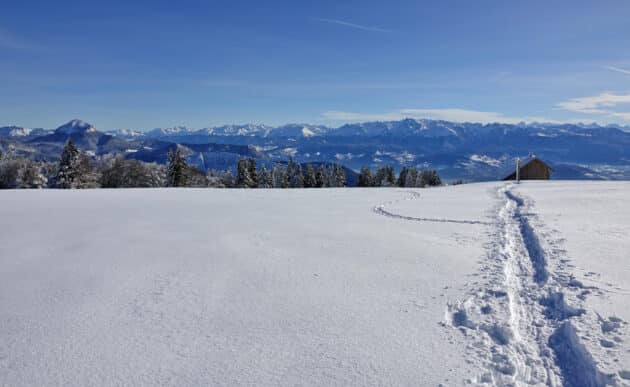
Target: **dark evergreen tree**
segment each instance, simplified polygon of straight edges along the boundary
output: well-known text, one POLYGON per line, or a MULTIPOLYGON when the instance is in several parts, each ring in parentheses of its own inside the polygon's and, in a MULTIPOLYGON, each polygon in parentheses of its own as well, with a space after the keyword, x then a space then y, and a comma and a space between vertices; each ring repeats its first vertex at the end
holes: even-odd
POLYGON ((304 187, 307 188, 313 188, 317 186, 316 177, 316 173, 314 168, 312 164, 308 163, 306 166, 306 172, 304 175, 304 187))
POLYGON ((251 185, 251 180, 249 176, 248 165, 248 161, 245 159, 239 159, 237 166, 236 187, 241 188, 249 188, 251 185))
POLYGON ((397 182, 398 187, 405 187, 408 182, 409 172, 409 168, 405 166, 401 169, 397 182))
POLYGON ((328 175, 325 167, 322 163, 317 170, 316 175, 316 187, 321 188, 328 187, 328 175))
POLYGON ((259 184, 259 180, 257 171, 256 166, 256 160, 252 158, 248 159, 247 171, 249 178, 249 188, 258 188, 259 184))
POLYGON ((418 172, 417 172, 416 168, 412 167, 402 167, 397 183, 401 187, 414 187, 418 186, 417 181, 418 172))
POLYGON ((166 184, 169 187, 182 187, 187 186, 189 177, 188 165, 179 147, 177 147, 175 151, 169 150, 168 155, 168 162, 166 184))
POLYGON ((383 166, 378 168, 375 177, 375 186, 396 186, 396 179, 394 173, 393 167, 389 166, 383 166))
POLYGON ((335 172, 335 177, 336 187, 346 187, 346 177, 345 172, 342 166, 336 164, 334 168, 335 172))
POLYGON ((280 188, 290 188, 291 186, 290 176, 288 172, 288 170, 283 168, 282 170, 281 177, 281 183, 280 188))
POLYGON ((430 186, 438 186, 442 184, 439 175, 436 170, 422 170, 419 174, 420 185, 421 187, 430 186))
POLYGON ((374 184, 374 179, 372 175, 372 173, 369 167, 364 166, 363 168, 362 166, 360 173, 358 177, 358 181, 357 185, 360 187, 372 187, 374 184))

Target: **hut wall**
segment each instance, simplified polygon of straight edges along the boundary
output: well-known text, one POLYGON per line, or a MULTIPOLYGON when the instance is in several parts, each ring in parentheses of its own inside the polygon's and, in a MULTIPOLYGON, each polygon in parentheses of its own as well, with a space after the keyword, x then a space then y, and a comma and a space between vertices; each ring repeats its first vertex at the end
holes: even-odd
POLYGON ((550 178, 550 172, 548 167, 543 163, 537 160, 534 160, 525 166, 521 168, 520 177, 521 179, 526 180, 545 179, 545 180, 550 178))

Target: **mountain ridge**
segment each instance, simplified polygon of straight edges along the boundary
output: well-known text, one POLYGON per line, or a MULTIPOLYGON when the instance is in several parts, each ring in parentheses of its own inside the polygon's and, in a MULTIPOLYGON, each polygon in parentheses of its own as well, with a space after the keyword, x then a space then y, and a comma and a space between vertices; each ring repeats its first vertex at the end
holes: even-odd
POLYGON ((299 163, 329 162, 342 164, 357 171, 363 166, 377 168, 383 165, 392 165, 396 170, 406 166, 435 168, 446 178, 473 180, 489 180, 498 178, 500 166, 516 157, 533 153, 553 165, 558 178, 599 178, 630 179, 630 128, 617 125, 537 123, 505 124, 456 123, 442 120, 410 119, 346 124, 333 129, 322 125, 290 124, 273 127, 261 124, 226 125, 212 128, 193 129, 185 127, 160 128, 145 132, 134 130, 100 131, 87 122, 75 119, 53 130, 20 131, 19 127, 0 128, 0 147, 4 143, 22 144, 22 151, 30 157, 55 161, 66 140, 72 139, 79 148, 95 155, 120 154, 126 157, 163 163, 168 147, 178 143, 186 148, 186 156, 190 162, 208 170, 232 168, 240 157, 253 157, 264 163, 280 162, 290 157, 299 163))

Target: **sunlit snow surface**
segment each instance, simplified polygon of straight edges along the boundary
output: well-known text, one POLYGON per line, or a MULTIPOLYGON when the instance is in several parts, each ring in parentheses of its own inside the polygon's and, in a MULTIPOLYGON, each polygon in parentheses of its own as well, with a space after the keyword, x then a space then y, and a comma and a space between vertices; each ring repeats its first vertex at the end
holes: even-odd
POLYGON ((0 191, 0 385, 16 386, 51 385, 439 385, 530 383, 572 385, 572 377, 623 384, 630 375, 626 321, 630 321, 630 183, 540 182, 516 186, 494 183, 423 189, 218 190, 209 189, 0 191), (547 272, 546 281, 537 281, 536 269, 547 272), (567 358, 580 365, 580 372, 567 365, 567 358))

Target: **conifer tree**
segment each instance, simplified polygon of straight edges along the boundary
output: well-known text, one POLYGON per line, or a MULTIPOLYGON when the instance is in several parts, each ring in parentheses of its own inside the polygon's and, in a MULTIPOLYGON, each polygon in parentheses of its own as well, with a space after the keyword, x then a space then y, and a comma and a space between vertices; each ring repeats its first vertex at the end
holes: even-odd
POLYGON ((252 158, 248 159, 247 171, 249 178, 249 188, 258 188, 259 184, 259 180, 258 175, 256 168, 256 160, 252 158))
POLYGON ((258 177, 259 181, 258 186, 260 188, 272 188, 273 184, 272 183, 272 177, 271 175, 266 168, 264 164, 263 164, 259 172, 258 177))
POLYGON ((382 166, 378 168, 375 177, 375 186, 396 186, 396 180, 392 166, 382 166))
POLYGON ((291 187, 294 188, 304 188, 304 178, 301 166, 300 164, 294 164, 293 169, 293 174, 291 177, 291 187))
POLYGON ((222 176, 220 180, 222 185, 227 188, 232 188, 236 186, 235 179, 231 171, 227 170, 222 176))
POLYGON ((66 189, 75 187, 75 180, 77 180, 78 174, 78 168, 80 152, 76 147, 71 139, 68 140, 62 151, 58 170, 55 179, 56 187, 66 189))
POLYGON ((282 172, 280 177, 281 179, 280 188, 290 188, 291 186, 290 176, 288 172, 288 169, 284 169, 283 167, 282 172))
POLYGON ((316 187, 321 188, 327 187, 329 186, 328 181, 328 177, 326 169, 324 164, 321 164, 317 170, 316 175, 316 187))
POLYGON ((316 173, 314 168, 312 164, 308 163, 306 166, 306 172, 304 175, 304 187, 307 188, 313 188, 317 186, 316 181, 316 173))
POLYGON ((188 171, 188 165, 178 146, 175 151, 169 150, 168 155, 168 161, 167 174, 166 185, 169 187, 183 187, 187 185, 189 176, 188 171))
POLYGON ((358 179, 358 186, 361 187, 372 187, 374 184, 372 173, 369 167, 364 166, 363 168, 362 166, 358 179))
POLYGON ((236 186, 239 188, 249 188, 251 185, 251 180, 249 176, 248 165, 248 161, 245 159, 240 159, 238 162, 237 167, 236 186))
POLYGON ((284 176, 286 172, 284 167, 280 164, 274 164, 271 173, 272 187, 275 188, 283 188, 284 176))
POLYGON ((345 172, 342 166, 338 165, 335 165, 334 170, 335 168, 335 178, 336 186, 339 187, 346 187, 346 177, 345 172))

